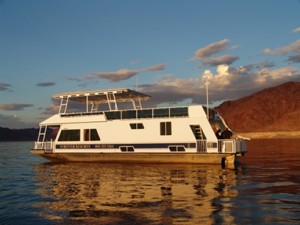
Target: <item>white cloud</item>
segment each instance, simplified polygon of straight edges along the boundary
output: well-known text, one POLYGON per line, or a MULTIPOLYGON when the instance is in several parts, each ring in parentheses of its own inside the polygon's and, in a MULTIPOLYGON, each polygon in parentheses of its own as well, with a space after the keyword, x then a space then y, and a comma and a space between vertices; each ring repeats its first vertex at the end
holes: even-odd
POLYGON ((300 27, 296 28, 292 31, 295 32, 300 32, 300 27))
POLYGON ((225 50, 234 49, 238 47, 237 45, 235 46, 230 47, 228 46, 229 40, 227 39, 223 39, 223 40, 209 44, 202 48, 197 49, 195 53, 193 58, 194 60, 202 62, 203 65, 210 66, 216 66, 224 64, 231 64, 239 59, 239 57, 230 55, 224 55, 212 58, 211 56, 217 54, 224 52, 225 50))
POLYGON ((272 49, 267 48, 263 50, 263 53, 267 54, 278 55, 286 55, 290 53, 300 53, 300 39, 296 41, 286 46, 285 46, 271 50, 272 49))
POLYGON ((165 69, 166 64, 160 64, 153 66, 146 69, 145 71, 150 71, 150 72, 154 71, 163 70, 165 69))
POLYGON ((98 72, 86 75, 85 76, 86 79, 99 78, 106 79, 112 82, 117 82, 122 80, 126 80, 134 76, 140 72, 139 70, 132 70, 124 69, 120 69, 120 70, 113 72, 98 72))
POLYGON ((196 60, 202 61, 204 59, 209 57, 214 54, 221 52, 227 49, 228 44, 229 40, 227 39, 223 39, 223 40, 209 44, 206 46, 197 50, 196 50, 194 58, 196 60))
POLYGON ((156 84, 150 85, 141 85, 140 90, 152 96, 154 101, 156 104, 169 103, 176 103, 185 101, 189 101, 196 103, 205 103, 205 76, 207 76, 209 80, 209 98, 211 102, 221 102, 230 99, 237 99, 246 96, 264 88, 278 85, 288 81, 300 81, 300 71, 293 67, 284 67, 276 69, 253 67, 249 68, 245 67, 234 68, 227 65, 221 65, 216 68, 215 75, 212 71, 208 70, 196 77, 184 79, 176 77, 173 75, 166 75, 158 80, 156 84), (257 71, 253 68, 258 69, 257 71))
POLYGON ((6 111, 19 111, 23 110, 27 107, 31 107, 34 105, 30 104, 24 104, 14 103, 11 103, 7 104, 0 104, 0 109, 6 111))
POLYGON ((111 82, 118 82, 124 80, 126 80, 140 73, 145 72, 152 72, 165 69, 166 64, 159 64, 147 68, 145 69, 130 70, 128 69, 121 69, 117 71, 111 72, 98 72, 90 74, 85 75, 84 77, 87 79, 97 78, 106 79, 110 81, 111 82))

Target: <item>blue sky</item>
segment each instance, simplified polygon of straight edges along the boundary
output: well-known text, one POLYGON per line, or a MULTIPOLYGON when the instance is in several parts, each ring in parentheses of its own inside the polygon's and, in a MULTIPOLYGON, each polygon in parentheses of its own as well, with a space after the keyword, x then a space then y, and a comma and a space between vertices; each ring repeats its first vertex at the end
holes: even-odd
POLYGON ((214 107, 224 100, 241 98, 257 91, 289 81, 300 81, 300 0, 253 0, 249 1, 231 0, 126 0, 0 0, 0 127, 18 128, 37 127, 39 122, 54 113, 51 96, 60 92, 84 90, 95 90, 113 88, 135 88, 138 80, 139 90, 152 96, 153 103, 161 105, 205 103, 204 77, 209 78, 209 100, 214 107))

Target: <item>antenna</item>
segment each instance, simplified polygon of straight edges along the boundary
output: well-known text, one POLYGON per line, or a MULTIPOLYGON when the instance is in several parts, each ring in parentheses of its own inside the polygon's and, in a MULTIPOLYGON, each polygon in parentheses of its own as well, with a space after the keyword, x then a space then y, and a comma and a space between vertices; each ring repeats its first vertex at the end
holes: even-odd
POLYGON ((207 114, 207 118, 209 121, 209 103, 208 88, 208 83, 209 85, 208 78, 208 73, 205 73, 205 79, 206 93, 206 102, 207 114))
POLYGON ((138 81, 138 73, 136 76, 136 91, 138 91, 138 84, 139 86, 138 81))

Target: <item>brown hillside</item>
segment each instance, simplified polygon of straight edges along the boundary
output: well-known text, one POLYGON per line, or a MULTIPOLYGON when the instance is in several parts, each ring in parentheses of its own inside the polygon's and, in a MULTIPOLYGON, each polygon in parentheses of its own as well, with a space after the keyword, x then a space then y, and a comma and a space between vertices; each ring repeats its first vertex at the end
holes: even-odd
POLYGON ((240 132, 249 132, 272 131, 300 131, 300 82, 289 82, 278 86, 266 89, 246 97, 233 101, 227 101, 215 108, 226 121, 229 127, 234 130, 240 132))

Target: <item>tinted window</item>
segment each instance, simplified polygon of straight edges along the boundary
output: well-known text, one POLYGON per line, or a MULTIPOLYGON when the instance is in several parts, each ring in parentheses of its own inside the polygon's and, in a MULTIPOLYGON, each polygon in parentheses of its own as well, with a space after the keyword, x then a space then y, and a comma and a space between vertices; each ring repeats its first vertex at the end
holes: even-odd
POLYGON ((169 108, 163 108, 161 109, 154 109, 154 117, 169 117, 169 108))
POLYGON ((96 129, 85 129, 84 132, 84 141, 100 141, 100 138, 96 129))
POLYGON ((130 125, 131 129, 144 129, 144 127, 142 123, 131 123, 130 125))
POLYGON ((136 118, 136 110, 131 110, 127 111, 122 111, 122 119, 127 119, 136 118))
POLYGON ((188 116, 188 108, 186 107, 181 107, 177 108, 170 108, 171 117, 177 117, 184 116, 188 116))
POLYGON ((171 123, 172 122, 161 122, 160 125, 160 134, 163 135, 170 135, 172 134, 171 123))
POLYGON ((105 112, 106 118, 109 120, 117 119, 121 119, 121 116, 120 111, 112 111, 108 112, 105 112))
POLYGON ((79 129, 75 129, 73 130, 62 130, 59 137, 58 141, 80 141, 80 131, 79 129))
POLYGON ((148 109, 144 110, 138 110, 138 118, 152 118, 152 110, 151 109, 148 109))

